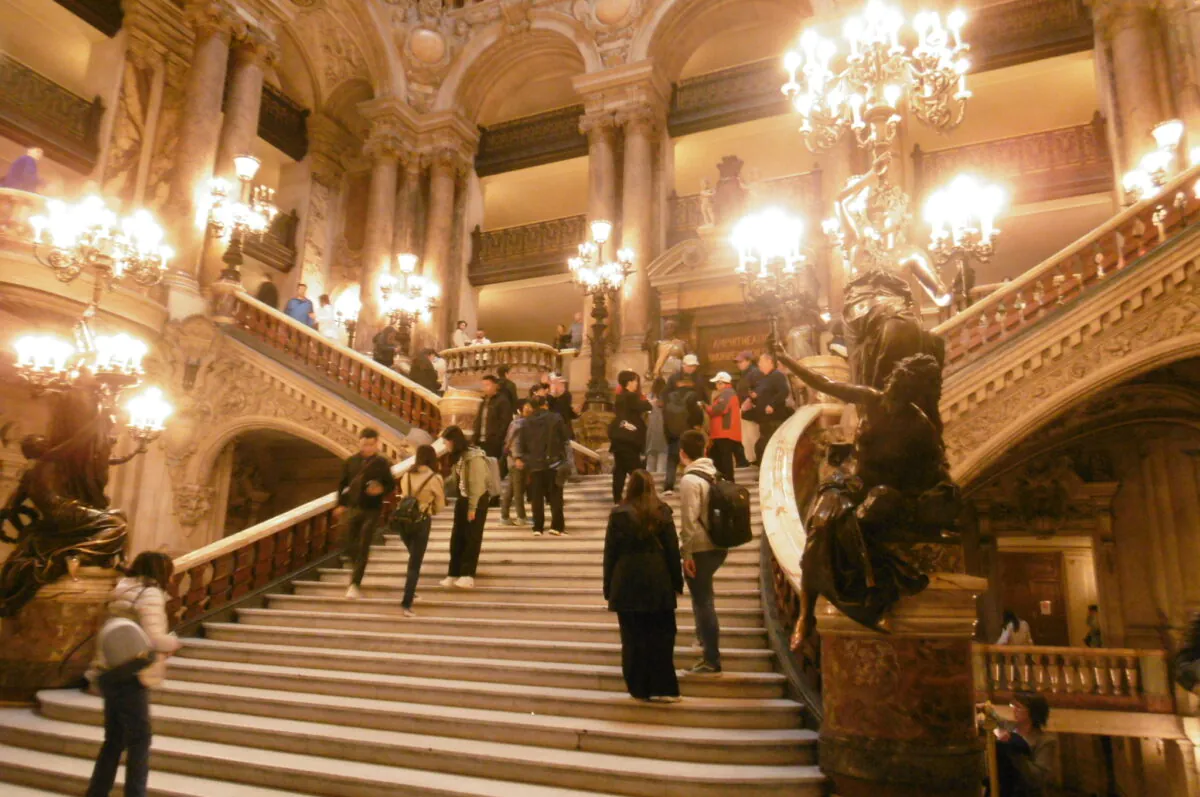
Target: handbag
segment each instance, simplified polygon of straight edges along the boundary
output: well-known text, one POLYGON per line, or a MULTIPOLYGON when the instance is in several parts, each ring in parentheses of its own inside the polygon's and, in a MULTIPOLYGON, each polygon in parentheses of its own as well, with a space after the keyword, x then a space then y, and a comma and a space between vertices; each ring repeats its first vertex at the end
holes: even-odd
POLYGON ((639 445, 639 438, 638 427, 629 421, 618 418, 614 418, 609 424, 608 429, 608 435, 610 442, 614 443, 635 445, 639 445))
MULTIPOLYGON (((138 622, 123 617, 111 617, 102 625, 97 638, 97 644, 103 654, 107 669, 97 677, 100 688, 107 688, 126 683, 136 678, 140 672, 152 664, 155 657, 155 648, 148 635, 138 622)), ((134 606, 144 593, 144 588, 134 600, 134 606)))

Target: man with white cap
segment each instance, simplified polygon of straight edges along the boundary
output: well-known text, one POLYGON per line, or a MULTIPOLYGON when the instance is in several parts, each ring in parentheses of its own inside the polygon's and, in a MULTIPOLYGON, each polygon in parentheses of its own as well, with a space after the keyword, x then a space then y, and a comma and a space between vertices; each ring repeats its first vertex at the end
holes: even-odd
POLYGON ((710 444, 709 454, 718 472, 730 481, 734 481, 734 473, 736 453, 742 444, 742 423, 740 402, 731 377, 727 372, 721 371, 709 381, 716 387, 711 403, 706 409, 710 422, 709 434, 710 444))
POLYGON ((667 441, 667 461, 664 485, 664 495, 670 495, 674 493, 679 462, 679 441, 684 432, 702 426, 704 419, 703 387, 698 383, 697 370, 700 364, 697 355, 689 354, 684 357, 681 371, 670 377, 660 403, 663 408, 664 425, 667 441))

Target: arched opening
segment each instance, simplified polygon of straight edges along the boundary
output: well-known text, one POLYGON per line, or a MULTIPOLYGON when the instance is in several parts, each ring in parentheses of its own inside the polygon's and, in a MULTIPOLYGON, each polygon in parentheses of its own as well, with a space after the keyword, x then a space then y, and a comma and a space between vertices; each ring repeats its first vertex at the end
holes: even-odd
POLYGON ((255 429, 243 432, 226 443, 217 458, 213 474, 213 483, 222 499, 216 505, 224 511, 217 537, 228 536, 335 490, 340 476, 341 457, 314 443, 276 429, 255 429))

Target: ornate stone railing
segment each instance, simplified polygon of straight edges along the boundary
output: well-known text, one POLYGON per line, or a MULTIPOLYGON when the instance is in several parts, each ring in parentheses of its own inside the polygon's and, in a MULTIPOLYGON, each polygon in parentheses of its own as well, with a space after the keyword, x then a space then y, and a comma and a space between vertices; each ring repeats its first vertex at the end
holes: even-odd
POLYGON ((273 86, 266 84, 263 88, 258 124, 258 135, 296 161, 303 160, 308 150, 308 138, 307 119, 311 112, 299 105, 273 86))
POLYGON ((506 228, 484 231, 477 227, 472 233, 472 257, 468 267, 469 279, 473 285, 483 285, 526 278, 566 273, 568 258, 576 254, 578 245, 587 239, 587 220, 584 214, 506 228))
POLYGON ((799 644, 797 625, 800 618, 801 561, 807 538, 803 515, 818 488, 819 470, 817 436, 825 419, 833 417, 841 411, 833 405, 809 405, 798 410, 774 435, 764 454, 759 477, 760 505, 766 545, 761 546, 764 609, 770 642, 796 697, 805 703, 814 719, 819 723, 823 713, 819 664, 794 648, 799 644))
MULTIPOLYGON (((488 374, 494 374, 497 367, 507 364, 514 373, 535 377, 546 372, 561 372, 561 353, 553 347, 542 343, 516 341, 448 349, 440 352, 447 365, 447 374, 451 385, 478 389, 481 378, 488 374)), ((518 382, 513 372, 509 376, 518 382)))
POLYGON ((11 57, 0 53, 0 134, 7 134, 16 140, 35 140, 54 159, 80 171, 89 172, 95 166, 99 153, 99 132, 104 109, 99 97, 90 101, 73 93, 11 57))
POLYGON ((299 220, 297 212, 293 210, 287 213, 281 213, 276 216, 267 232, 260 238, 253 236, 248 237, 244 244, 245 254, 284 273, 290 272, 295 265, 297 252, 295 241, 299 220))
POLYGON ((587 140, 578 127, 584 110, 582 105, 557 109, 482 128, 475 163, 477 172, 481 177, 587 155, 587 140))
POLYGON ((1007 702, 1015 691, 1034 692, 1044 695, 1051 706, 1097 710, 1113 710, 1173 713, 1174 703, 1165 650, 1149 650, 1027 646, 975 645, 973 649, 976 686, 979 698, 999 702, 1007 702))
POLYGON ((919 201, 928 192, 947 183, 957 173, 968 172, 1012 185, 1014 203, 1034 202, 1111 191, 1113 186, 1113 167, 1105 135, 1105 122, 1098 113, 1090 123, 999 139, 971 145, 926 152, 916 147, 912 155, 915 169, 915 194, 919 201))
MULTIPOLYGON (((284 581, 336 554, 340 546, 337 524, 333 517, 338 495, 334 492, 175 559, 175 571, 170 585, 168 610, 173 626, 192 623, 232 605, 253 593, 284 581)), ((416 458, 409 458, 391 468, 397 478, 413 467, 416 458)), ((445 454, 445 444, 439 439, 434 445, 440 456, 445 454)))
POLYGON ((1200 167, 1195 167, 1175 178, 1158 196, 1137 203, 1095 230, 933 329, 946 340, 946 371, 948 376, 978 361, 988 353, 1047 316, 1077 305, 1099 284, 1115 277, 1171 243, 1177 235, 1187 229, 1200 210, 1200 202, 1193 188, 1200 176, 1200 167))
POLYGON ((277 359, 314 370, 323 376, 350 390, 359 397, 410 424, 434 435, 442 428, 438 407, 439 397, 400 374, 379 364, 359 353, 323 337, 315 330, 256 300, 244 292, 235 294, 232 318, 234 325, 282 356, 277 359))
MULTIPOLYGON (((822 196, 822 173, 819 168, 812 171, 754 182, 747 186, 746 208, 764 205, 780 205, 797 211, 812 219, 821 218, 822 196)), ((696 231, 705 224, 702 194, 698 194, 674 195, 670 198, 670 220, 668 230, 668 246, 673 246, 686 239, 696 237, 696 231)), ((736 221, 736 219, 716 218, 717 225, 722 226, 736 221)))
POLYGON ((780 68, 778 58, 771 58, 685 79, 676 84, 669 112, 669 130, 673 137, 766 117, 782 115, 789 112, 789 103, 780 91, 780 68))

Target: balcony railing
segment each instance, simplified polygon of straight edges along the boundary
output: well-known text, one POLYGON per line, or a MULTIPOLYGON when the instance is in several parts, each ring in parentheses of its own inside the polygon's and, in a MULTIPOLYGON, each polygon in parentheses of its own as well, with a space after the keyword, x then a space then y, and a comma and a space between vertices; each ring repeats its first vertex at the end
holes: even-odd
POLYGON ((1151 650, 1024 646, 975 645, 973 651, 976 687, 980 698, 998 702, 1007 702, 1015 692, 1034 692, 1044 695, 1051 706, 1096 710, 1114 710, 1159 713, 1173 713, 1174 706, 1165 650, 1151 650))
POLYGON ((1193 167, 1170 182, 1160 194, 1137 203, 1087 235, 933 329, 946 341, 946 371, 948 375, 977 362, 989 352, 1054 311, 1081 301, 1098 284, 1113 277, 1156 251, 1170 246, 1200 213, 1200 199, 1196 195, 1196 185, 1200 177, 1200 167, 1193 167))
POLYGON ((89 101, 71 92, 27 66, 4 54, 0 54, 0 132, 22 143, 41 146, 51 158, 83 172, 91 172, 99 156, 99 132, 104 109, 99 97, 89 101))
POLYGON ((485 345, 447 349, 440 354, 446 360, 448 380, 452 386, 478 388, 483 376, 493 372, 501 365, 507 365, 511 370, 510 376, 516 381, 519 374, 535 377, 544 373, 561 371, 561 353, 549 345, 533 342, 505 342, 485 345))
POLYGON ((1090 123, 999 139, 972 145, 925 152, 916 146, 913 153, 917 197, 921 197, 962 172, 969 172, 1013 186, 1013 203, 1034 202, 1111 191, 1113 187, 1113 166, 1108 149, 1103 118, 1098 113, 1090 123))
POLYGON ((576 254, 578 245, 587 239, 587 220, 584 214, 484 232, 477 226, 472 234, 472 258, 469 265, 469 279, 474 286, 513 280, 566 273, 568 258, 576 254))
POLYGON ((436 435, 442 426, 438 407, 439 397, 400 374, 379 364, 359 353, 325 338, 314 330, 242 292, 235 295, 233 323, 248 336, 278 353, 279 360, 309 369, 347 389, 358 397, 415 427, 436 435))
POLYGON ((482 128, 475 169, 481 177, 587 155, 587 140, 579 128, 583 105, 562 108, 482 128))
POLYGON ((295 265, 297 252, 295 241, 299 221, 297 212, 293 210, 288 213, 281 213, 274 218, 268 231, 260 239, 253 236, 248 237, 245 243, 245 254, 283 273, 290 272, 295 265))
MULTIPOLYGON (((780 205, 798 212, 810 219, 822 219, 822 174, 820 168, 812 171, 759 181, 747 186, 746 209, 764 205, 780 205)), ((670 198, 670 221, 668 229, 668 248, 686 239, 697 237, 697 230, 705 224, 702 194, 675 195, 670 198)), ((716 218, 717 226, 725 226, 738 219, 716 218)))

